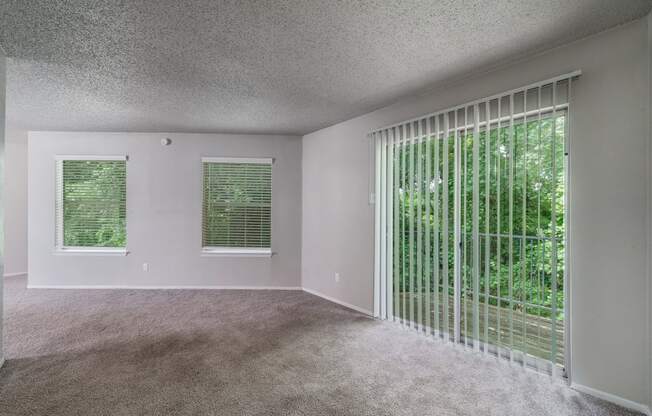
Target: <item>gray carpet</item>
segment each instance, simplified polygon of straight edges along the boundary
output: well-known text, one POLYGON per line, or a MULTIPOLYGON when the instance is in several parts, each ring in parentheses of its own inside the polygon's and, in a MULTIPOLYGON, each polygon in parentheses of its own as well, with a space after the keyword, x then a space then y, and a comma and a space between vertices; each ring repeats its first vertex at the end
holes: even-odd
POLYGON ((7 363, 0 371, 0 415, 468 415, 634 415, 624 409, 570 390, 561 382, 447 345, 407 331, 392 323, 379 322, 306 293, 293 291, 218 291, 26 290, 24 278, 5 279, 5 335, 7 363))

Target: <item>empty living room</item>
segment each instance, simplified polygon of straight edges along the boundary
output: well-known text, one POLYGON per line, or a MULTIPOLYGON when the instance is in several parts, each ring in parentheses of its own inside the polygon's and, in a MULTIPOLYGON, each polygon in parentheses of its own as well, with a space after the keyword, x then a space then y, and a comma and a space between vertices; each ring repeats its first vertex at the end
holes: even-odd
POLYGON ((652 0, 0 0, 0 416, 186 415, 385 416, 652 416, 652 0))

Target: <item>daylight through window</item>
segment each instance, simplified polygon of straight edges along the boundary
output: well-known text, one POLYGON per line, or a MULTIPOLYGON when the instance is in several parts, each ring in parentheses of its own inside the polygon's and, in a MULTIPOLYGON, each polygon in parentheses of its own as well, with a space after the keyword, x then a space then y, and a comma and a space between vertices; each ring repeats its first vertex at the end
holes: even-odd
POLYGON ((271 214, 272 192, 272 159, 236 158, 203 158, 203 210, 202 241, 204 252, 211 253, 271 255, 271 214))
POLYGON ((126 245, 126 156, 70 156, 57 158, 56 245, 59 250, 125 249, 126 245))

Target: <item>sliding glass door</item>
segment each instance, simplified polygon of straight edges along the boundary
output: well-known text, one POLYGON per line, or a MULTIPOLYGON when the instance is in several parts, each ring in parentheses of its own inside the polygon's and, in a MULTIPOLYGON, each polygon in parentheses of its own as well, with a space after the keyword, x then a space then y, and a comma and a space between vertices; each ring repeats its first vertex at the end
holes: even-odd
POLYGON ((378 316, 396 320, 419 331, 543 371, 552 372, 565 367, 566 255, 567 155, 570 78, 498 96, 381 130, 373 135, 376 142, 377 233, 376 294, 378 316))

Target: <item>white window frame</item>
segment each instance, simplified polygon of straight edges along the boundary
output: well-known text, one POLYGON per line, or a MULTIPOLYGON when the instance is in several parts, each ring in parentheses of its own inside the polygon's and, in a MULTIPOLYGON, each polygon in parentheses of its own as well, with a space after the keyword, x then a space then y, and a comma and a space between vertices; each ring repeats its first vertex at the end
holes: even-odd
POLYGON ((55 245, 54 254, 59 255, 84 255, 107 256, 125 256, 129 253, 126 247, 88 247, 66 246, 63 243, 63 161, 73 160, 110 161, 128 161, 128 155, 55 155, 55 222, 55 245), (57 210, 56 207, 62 207, 57 210))
MULTIPOLYGON (((226 247, 214 246, 203 246, 201 252, 201 256, 232 257, 272 257, 271 240, 269 248, 226 247)), ((231 163, 236 164, 240 163, 259 164, 266 164, 273 166, 275 159, 271 158, 234 157, 201 157, 202 170, 204 163, 231 163)), ((203 208, 201 215, 202 221, 201 225, 203 225, 203 208)), ((203 186, 202 188, 202 208, 203 206, 203 186)), ((272 219, 270 217, 270 228, 272 219)), ((271 190, 273 196, 273 186, 271 190)))

